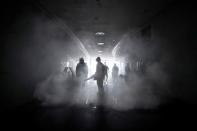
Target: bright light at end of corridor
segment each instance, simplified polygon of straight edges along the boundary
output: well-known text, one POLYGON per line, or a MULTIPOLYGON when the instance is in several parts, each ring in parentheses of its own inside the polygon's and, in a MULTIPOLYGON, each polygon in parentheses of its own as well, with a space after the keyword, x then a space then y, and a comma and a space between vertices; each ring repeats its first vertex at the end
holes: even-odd
MULTIPOLYGON (((119 73, 124 73, 124 64, 120 59, 116 59, 111 57, 101 57, 101 61, 103 64, 108 66, 109 70, 109 77, 112 71, 112 69, 115 63, 119 68, 119 73)), ((87 61, 89 72, 89 76, 90 76, 95 73, 96 69, 96 63, 97 65, 96 58, 97 57, 90 57, 88 61, 87 59, 87 61)))

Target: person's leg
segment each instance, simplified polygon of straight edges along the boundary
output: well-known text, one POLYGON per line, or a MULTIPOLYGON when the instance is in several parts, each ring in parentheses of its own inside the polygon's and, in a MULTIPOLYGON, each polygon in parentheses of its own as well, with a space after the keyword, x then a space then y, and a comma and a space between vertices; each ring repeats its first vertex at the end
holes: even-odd
POLYGON ((98 94, 97 99, 98 97, 97 101, 98 106, 99 105, 103 105, 104 103, 104 92, 103 81, 104 80, 101 79, 97 80, 98 90, 98 92, 97 96, 98 94))
POLYGON ((98 92, 100 92, 100 82, 101 81, 97 80, 98 92))
POLYGON ((97 84, 99 93, 103 93, 104 89, 103 88, 103 81, 104 80, 100 79, 98 81, 97 79, 97 84))

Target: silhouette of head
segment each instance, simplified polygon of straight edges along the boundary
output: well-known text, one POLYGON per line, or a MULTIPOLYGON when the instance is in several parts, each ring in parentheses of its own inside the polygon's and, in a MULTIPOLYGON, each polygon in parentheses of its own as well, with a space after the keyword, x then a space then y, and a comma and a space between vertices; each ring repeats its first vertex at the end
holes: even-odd
POLYGON ((100 62, 101 60, 100 56, 99 58, 98 56, 96 59, 97 62, 100 62))
POLYGON ((82 58, 80 58, 79 61, 80 63, 84 63, 84 59, 82 58))

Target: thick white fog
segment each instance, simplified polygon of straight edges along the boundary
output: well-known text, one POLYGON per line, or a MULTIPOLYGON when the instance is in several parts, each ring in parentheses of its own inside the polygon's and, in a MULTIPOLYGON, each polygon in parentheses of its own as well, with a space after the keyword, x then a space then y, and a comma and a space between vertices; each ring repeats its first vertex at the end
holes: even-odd
MULTIPOLYGON (((107 107, 122 110, 138 108, 155 108, 159 105, 169 100, 179 100, 194 103, 196 103, 195 58, 195 49, 196 37, 194 37, 195 28, 195 22, 194 17, 189 17, 195 14, 192 7, 183 4, 173 10, 160 15, 149 21, 143 21, 138 25, 127 21, 127 17, 133 21, 132 14, 127 14, 128 11, 120 13, 126 15, 126 19, 122 19, 117 14, 118 23, 105 19, 110 22, 105 25, 101 22, 102 18, 96 16, 92 16, 93 12, 87 16, 85 11, 84 16, 91 17, 93 21, 99 21, 93 26, 86 25, 83 16, 79 17, 80 10, 74 11, 77 14, 73 17, 74 23, 71 18, 73 14, 68 11, 69 18, 63 17, 58 15, 61 11, 56 14, 49 13, 55 11, 50 8, 46 9, 36 5, 36 7, 21 9, 16 16, 11 12, 8 16, 14 20, 7 19, 8 23, 3 32, 2 61, 3 81, 2 92, 6 105, 19 105, 39 98, 43 105, 48 106, 71 104, 82 106, 96 104, 98 99, 96 81, 90 80, 86 82, 86 87, 80 87, 79 81, 75 78, 67 78, 63 71, 64 68, 67 64, 73 68, 75 74, 76 65, 80 57, 83 57, 88 66, 88 76, 92 76, 96 69, 96 64, 95 57, 100 56, 104 64, 106 62, 110 69, 108 82, 105 86, 106 98, 103 102, 107 107), (114 84, 111 79, 111 68, 115 62, 119 68, 119 80, 114 84), (124 67, 128 62, 132 70, 129 74, 126 83, 125 74, 124 67), (105 39, 99 40, 95 40, 96 32, 104 32, 105 39), (98 42, 103 42, 103 55, 99 55, 97 47, 99 46, 98 42), (115 52, 109 52, 117 43, 120 43, 115 52), (110 25, 106 30, 99 27, 104 27, 110 25), (105 53, 112 54, 111 56, 105 55, 105 53), (83 42, 84 46, 80 46, 83 42), (85 56, 89 53, 89 57, 85 56)), ((135 18, 137 23, 142 20, 135 18)), ((115 12, 119 11, 114 8, 115 12)))
MULTIPOLYGON (((160 96, 168 94, 168 88, 166 87, 168 82, 167 75, 160 68, 158 64, 150 65, 147 70, 147 74, 143 76, 139 76, 136 74, 131 74, 127 84, 124 79, 120 77, 115 85, 109 78, 107 85, 105 82, 105 99, 101 102, 106 106, 112 108, 118 109, 122 109, 145 108, 153 108, 158 106, 162 102, 164 98, 160 96)), ((36 89, 35 93, 35 97, 36 97, 43 102, 43 105, 54 106, 54 105, 71 104, 83 106, 90 104, 98 104, 98 97, 97 92, 98 92, 97 88, 96 81, 92 80, 86 83, 86 87, 80 87, 79 81, 75 78, 68 78, 63 71, 58 73, 52 74, 47 78, 39 83, 36 89)))
MULTIPOLYGON (((18 58, 21 62, 18 67, 25 70, 20 73, 21 81, 34 81, 34 97, 42 101, 43 105, 75 104, 82 106, 93 103, 97 103, 97 90, 96 81, 92 80, 88 81, 85 88, 81 88, 77 78, 67 78, 62 71, 62 61, 66 62, 69 61, 71 67, 75 70, 76 63, 73 64, 71 61, 77 62, 80 57, 84 57, 84 53, 79 49, 81 49, 71 37, 65 29, 61 22, 59 23, 43 16, 32 16, 31 19, 27 18, 29 22, 28 34, 19 34, 17 43, 21 43, 15 50, 21 53, 15 56, 9 56, 18 58)), ((118 82, 114 85, 109 78, 108 85, 105 86, 106 94, 105 100, 103 103, 108 107, 118 109, 149 108, 153 108, 166 100, 167 96, 169 96, 171 91, 169 90, 168 85, 170 82, 169 75, 165 69, 165 65, 169 63, 170 59, 169 58, 170 54, 162 51, 159 43, 149 43, 139 37, 127 35, 129 36, 122 41, 121 50, 117 55, 116 62, 119 62, 118 55, 122 55, 121 58, 125 58, 124 61, 121 59, 122 64, 120 68, 120 76, 118 82), (137 72, 130 73, 128 82, 124 81, 124 65, 129 61, 131 65, 136 62, 136 56, 141 58, 145 65, 145 73, 139 75, 137 72)), ((93 63, 92 66, 85 57, 85 62, 87 62, 89 69, 89 76, 96 71, 93 63)), ((110 69, 114 63, 107 61, 110 69)), ((105 62, 106 58, 101 56, 102 62, 105 62)), ((14 43, 11 39, 7 42, 14 43)), ((112 75, 110 71, 109 76, 112 75)), ((97 54, 93 55, 97 57, 97 54)))
MULTIPOLYGON (((158 55, 160 51, 159 46, 147 46, 145 42, 136 37, 130 38, 127 37, 121 42, 126 43, 123 47, 125 58, 123 65, 118 64, 120 71, 119 75, 122 75, 123 77, 119 77, 117 83, 112 83, 111 76, 111 68, 115 61, 107 61, 107 64, 109 67, 109 78, 105 87, 105 99, 103 102, 104 105, 111 108, 120 109, 147 108, 152 108, 157 107, 160 103, 165 101, 166 97, 171 94, 168 87, 169 81, 169 75, 164 71, 165 63, 166 59, 170 59, 162 54, 158 55), (127 82, 122 78, 125 76, 124 67, 127 62, 133 63, 132 68, 136 68, 137 64, 135 59, 137 55, 138 56, 143 59, 145 71, 143 74, 139 75, 138 72, 131 72, 127 82)), ((92 80, 86 82, 86 87, 80 87, 80 84, 76 77, 68 78, 63 71, 64 67, 61 66, 61 61, 57 67, 57 72, 51 74, 44 80, 39 82, 36 88, 35 93, 35 97, 42 101, 43 105, 76 104, 83 106, 90 104, 94 104, 98 103, 97 88, 96 81, 92 80)), ((87 62, 89 69, 89 76, 95 72, 96 67, 96 63, 94 59, 91 59, 92 62, 85 60, 87 62)), ((49 46, 50 50, 54 50, 57 54, 61 52, 56 48, 49 46)), ((74 64, 69 65, 75 70, 76 66, 77 58, 74 64)), ((103 63, 106 62, 106 57, 101 57, 103 63)), ((115 62, 119 64, 118 57, 115 62)), ((63 66, 67 66, 68 63, 65 61, 67 64, 63 64, 63 66)), ((69 63, 72 60, 66 59, 69 63)), ((71 48, 68 44, 67 48, 71 48)), ((58 31, 55 30, 53 33, 58 31)), ((75 55, 71 57, 76 57, 75 55)), ((54 46, 56 45, 54 42, 54 46)))

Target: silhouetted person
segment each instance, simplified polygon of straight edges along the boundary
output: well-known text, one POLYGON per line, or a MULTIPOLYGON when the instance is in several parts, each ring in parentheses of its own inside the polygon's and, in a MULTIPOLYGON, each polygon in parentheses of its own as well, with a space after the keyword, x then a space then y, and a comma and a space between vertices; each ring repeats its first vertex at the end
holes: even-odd
POLYGON ((105 76, 106 82, 108 80, 108 76, 109 68, 106 63, 106 61, 104 64, 105 68, 104 72, 105 70, 105 76))
POLYGON ((115 64, 114 65, 112 69, 112 76, 113 84, 116 84, 117 80, 118 80, 119 70, 118 66, 115 64))
POLYGON ((72 68, 70 67, 66 67, 64 68, 64 72, 65 74, 67 79, 73 79, 74 77, 74 72, 72 68))
POLYGON ((101 62, 101 58, 99 57, 97 57, 96 60, 97 61, 96 70, 94 77, 95 80, 97 80, 97 84, 99 92, 99 93, 103 93, 104 91, 103 85, 104 79, 106 75, 106 69, 105 65, 101 62))
POLYGON ((106 75, 106 69, 105 65, 101 62, 101 58, 99 57, 97 57, 96 60, 97 61, 96 70, 95 74, 85 80, 93 79, 92 78, 97 81, 98 90, 100 94, 103 94, 104 93, 104 89, 103 85, 104 79, 106 75))
POLYGON ((127 63, 125 67, 125 80, 128 81, 129 79, 129 78, 131 71, 129 63, 127 63))
POLYGON ((81 58, 80 57, 79 62, 76 67, 76 76, 80 81, 83 87, 84 86, 85 86, 84 80, 87 78, 88 74, 88 67, 86 63, 85 63, 83 58, 81 58))

